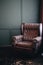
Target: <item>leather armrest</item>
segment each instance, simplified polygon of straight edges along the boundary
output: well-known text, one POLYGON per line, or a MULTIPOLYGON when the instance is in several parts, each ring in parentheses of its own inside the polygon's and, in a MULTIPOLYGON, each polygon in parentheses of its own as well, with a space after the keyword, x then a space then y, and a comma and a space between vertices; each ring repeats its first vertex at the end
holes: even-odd
POLYGON ((40 42, 41 43, 42 38, 43 37, 39 36, 35 38, 33 38, 33 42, 38 43, 40 42))
POLYGON ((18 35, 16 36, 12 36, 12 43, 14 43, 14 44, 20 41, 22 41, 23 35, 18 35))
POLYGON ((34 37, 33 42, 35 50, 35 54, 37 52, 40 47, 42 39, 43 38, 39 36, 35 38, 34 37))
POLYGON ((18 43, 20 41, 22 41, 23 35, 18 35, 16 36, 12 36, 12 46, 15 46, 17 42, 18 43))

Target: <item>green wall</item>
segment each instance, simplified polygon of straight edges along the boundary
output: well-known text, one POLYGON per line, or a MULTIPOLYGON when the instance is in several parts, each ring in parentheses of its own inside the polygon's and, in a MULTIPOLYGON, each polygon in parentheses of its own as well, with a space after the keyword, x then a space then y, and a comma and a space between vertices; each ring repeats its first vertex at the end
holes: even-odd
POLYGON ((39 10, 39 0, 22 0, 22 21, 25 22, 34 22, 32 23, 38 22, 39 10))
POLYGON ((39 0, 0 0, 0 45, 6 45, 10 44, 10 40, 13 35, 19 35, 21 31, 20 28, 21 23, 24 22, 29 22, 27 23, 35 22, 33 23, 39 22, 39 0))

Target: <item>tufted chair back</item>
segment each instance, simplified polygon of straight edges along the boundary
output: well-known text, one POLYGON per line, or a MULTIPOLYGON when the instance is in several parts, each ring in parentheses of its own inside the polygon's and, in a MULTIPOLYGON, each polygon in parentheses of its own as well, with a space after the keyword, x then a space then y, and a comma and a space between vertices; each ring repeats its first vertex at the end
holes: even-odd
POLYGON ((39 27, 40 27, 39 23, 28 23, 30 24, 26 23, 22 23, 22 28, 23 40, 29 41, 27 40, 31 41, 34 40, 32 39, 36 37, 39 36, 40 32, 39 34, 39 27))

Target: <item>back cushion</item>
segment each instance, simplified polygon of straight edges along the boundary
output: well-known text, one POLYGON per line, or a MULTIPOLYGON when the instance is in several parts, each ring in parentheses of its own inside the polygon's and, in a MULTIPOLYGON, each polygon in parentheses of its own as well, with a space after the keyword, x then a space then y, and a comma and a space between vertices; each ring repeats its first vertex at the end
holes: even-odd
POLYGON ((31 24, 24 24, 23 27, 23 40, 31 40, 36 37, 38 36, 39 30, 39 25, 37 24, 33 24, 29 23, 31 24))

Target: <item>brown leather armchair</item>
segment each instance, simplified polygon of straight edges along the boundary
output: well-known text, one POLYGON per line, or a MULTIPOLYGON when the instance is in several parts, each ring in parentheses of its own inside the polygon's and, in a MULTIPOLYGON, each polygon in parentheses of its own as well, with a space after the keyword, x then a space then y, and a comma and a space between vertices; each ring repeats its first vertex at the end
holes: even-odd
MULTIPOLYGON (((20 49, 20 48, 28 50, 29 52, 33 52, 34 50, 35 54, 38 50, 41 44, 42 36, 41 37, 42 33, 41 34, 40 36, 40 24, 41 24, 43 23, 38 24, 40 23, 22 23, 21 27, 22 35, 14 36, 12 36, 12 45, 15 47, 20 49)), ((42 28, 42 27, 41 26, 41 28, 42 28)))

